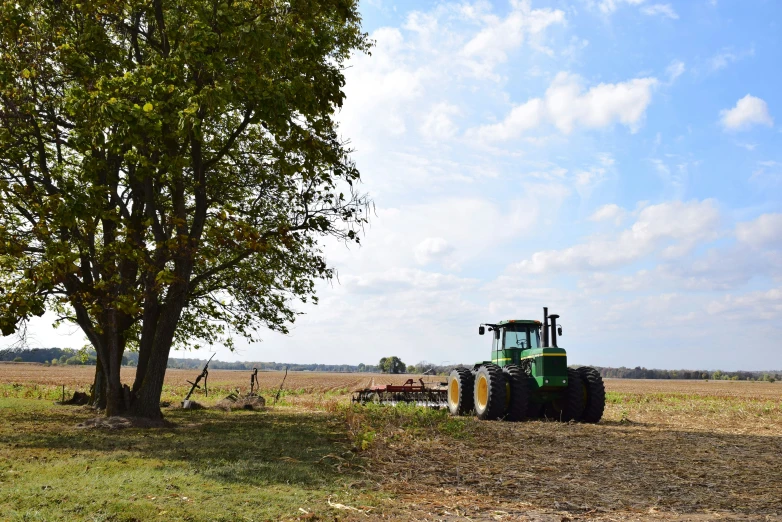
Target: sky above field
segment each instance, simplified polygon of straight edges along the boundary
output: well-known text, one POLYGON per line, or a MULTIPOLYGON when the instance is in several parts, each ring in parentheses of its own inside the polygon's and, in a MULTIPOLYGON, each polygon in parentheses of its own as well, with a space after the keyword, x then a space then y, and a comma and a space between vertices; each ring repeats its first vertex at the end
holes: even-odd
MULTIPOLYGON (((258 345, 240 343, 236 354, 218 348, 218 359, 334 363, 376 363, 382 356, 397 355, 406 362, 469 363, 489 357, 490 338, 477 336, 478 323, 514 318, 541 319, 543 306, 560 315, 571 363, 677 368, 782 369, 782 177, 782 3, 771 1, 692 0, 677 2, 626 0, 454 2, 363 0, 364 26, 376 43, 371 56, 355 56, 346 72, 347 100, 338 117, 377 211, 358 248, 328 243, 325 250, 340 276, 331 284, 320 285, 321 305, 306 309, 288 336, 267 333, 258 345)), ((34 323, 32 346, 83 346, 83 336, 73 329, 49 329, 50 320, 34 323)))

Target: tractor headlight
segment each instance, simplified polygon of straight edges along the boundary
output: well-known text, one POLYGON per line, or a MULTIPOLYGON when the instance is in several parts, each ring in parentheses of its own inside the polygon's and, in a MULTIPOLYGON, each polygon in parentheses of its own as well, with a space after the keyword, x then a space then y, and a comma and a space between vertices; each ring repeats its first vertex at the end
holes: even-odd
POLYGON ((549 380, 547 379, 546 378, 544 382, 547 384, 549 383, 549 380))
POLYGON ((563 379, 562 382, 564 384, 566 384, 567 380, 566 382, 566 379, 563 379))

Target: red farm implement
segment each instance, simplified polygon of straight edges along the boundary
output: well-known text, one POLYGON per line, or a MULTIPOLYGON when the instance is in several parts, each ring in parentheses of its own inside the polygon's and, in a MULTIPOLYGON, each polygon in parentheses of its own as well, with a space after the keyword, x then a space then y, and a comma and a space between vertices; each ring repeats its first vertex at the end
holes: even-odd
POLYGON ((417 385, 412 378, 400 385, 391 385, 373 386, 354 392, 351 402, 363 404, 372 403, 379 404, 396 405, 402 403, 408 403, 426 407, 437 408, 447 405, 447 388, 442 384, 427 385, 422 378, 417 385))

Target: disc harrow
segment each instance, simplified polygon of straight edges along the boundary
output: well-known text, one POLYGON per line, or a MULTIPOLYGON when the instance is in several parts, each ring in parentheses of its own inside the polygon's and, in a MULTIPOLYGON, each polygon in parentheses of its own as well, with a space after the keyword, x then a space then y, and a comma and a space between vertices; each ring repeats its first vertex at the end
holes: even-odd
POLYGON ((394 406, 401 403, 413 404, 424 407, 438 409, 447 405, 447 388, 440 384, 436 386, 429 386, 420 378, 418 384, 411 378, 401 385, 392 385, 374 386, 354 392, 351 402, 362 404, 374 403, 394 406))

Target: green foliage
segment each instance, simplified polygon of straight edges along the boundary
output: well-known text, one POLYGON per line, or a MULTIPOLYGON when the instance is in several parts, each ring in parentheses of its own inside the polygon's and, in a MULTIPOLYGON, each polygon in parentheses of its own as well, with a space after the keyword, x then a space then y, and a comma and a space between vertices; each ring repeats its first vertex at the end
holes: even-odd
POLYGON ((378 367, 382 373, 401 374, 405 373, 407 367, 403 361, 396 356, 386 357, 381 358, 378 364, 378 367))
POLYGON ((23 362, 23 359, 20 357, 15 357, 13 360, 13 362, 23 362))

